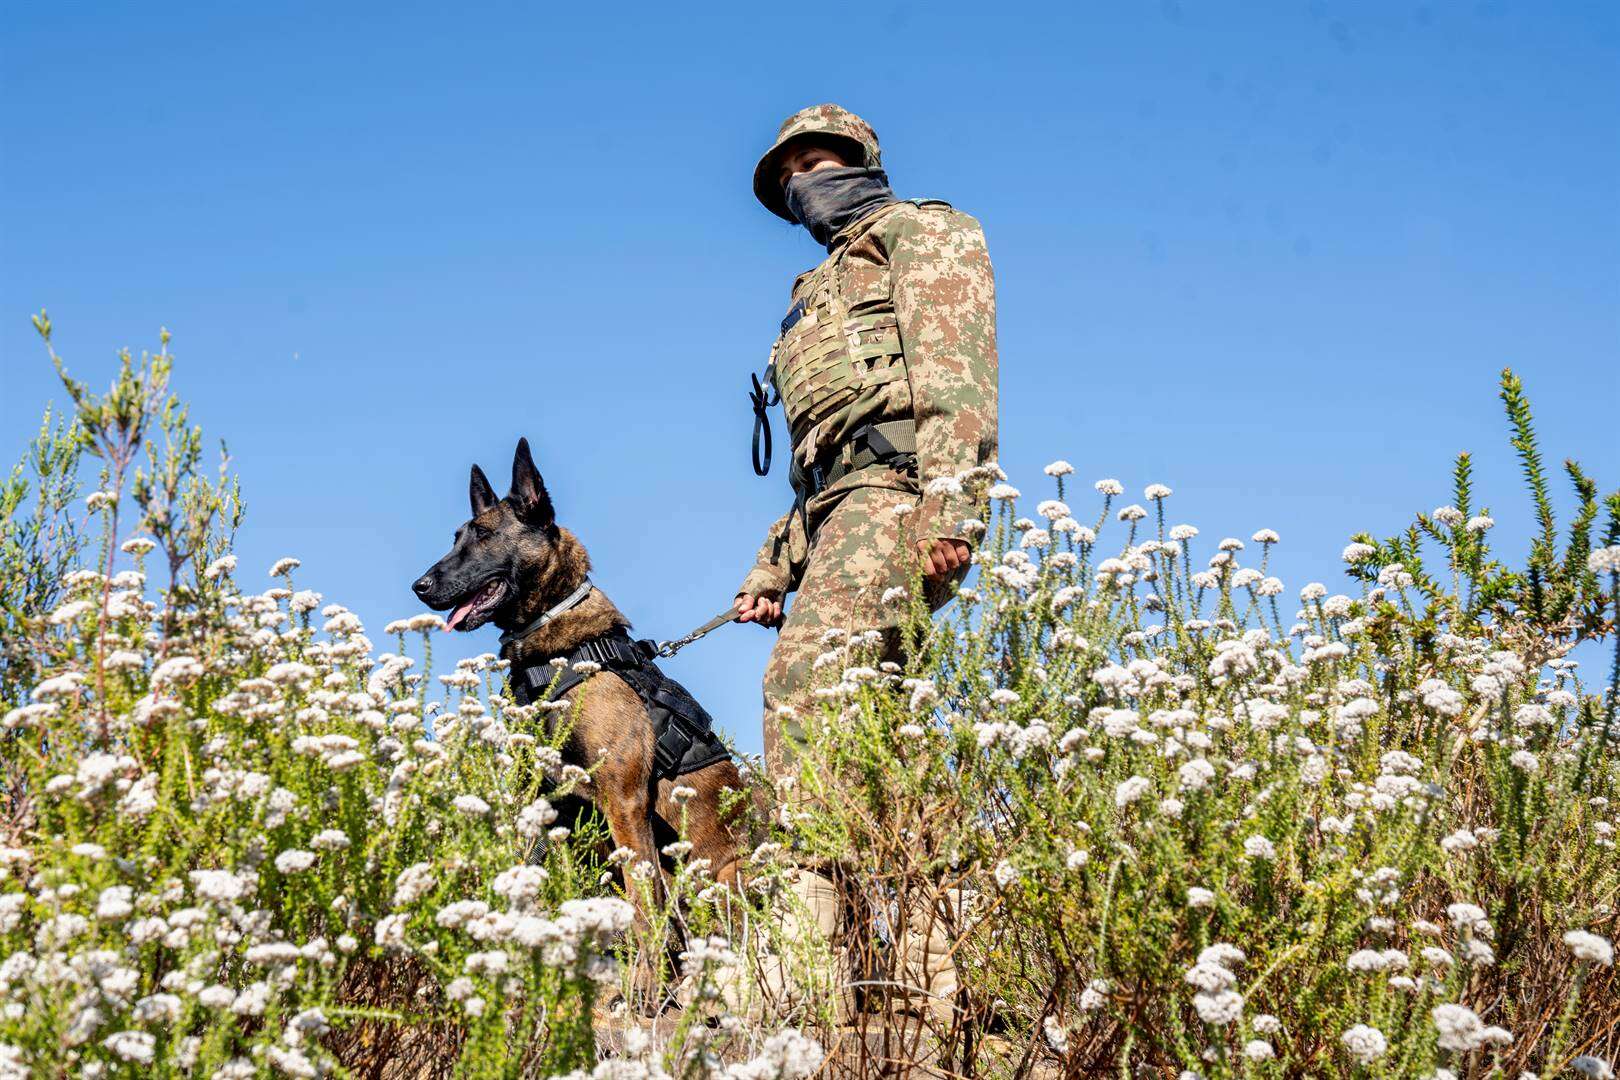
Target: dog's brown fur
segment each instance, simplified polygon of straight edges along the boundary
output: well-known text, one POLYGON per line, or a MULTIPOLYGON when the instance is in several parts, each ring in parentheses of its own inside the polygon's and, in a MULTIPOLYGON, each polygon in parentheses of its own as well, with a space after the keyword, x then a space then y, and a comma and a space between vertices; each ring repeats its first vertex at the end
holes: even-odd
MULTIPOLYGON (((736 886, 745 806, 739 795, 745 787, 734 761, 727 759, 672 780, 653 781, 653 728, 649 714, 635 691, 615 674, 604 670, 586 678, 564 696, 575 705, 563 760, 594 772, 587 794, 603 812, 614 842, 655 867, 669 868, 660 859, 660 847, 675 839, 684 808, 673 799, 674 788, 685 785, 697 793, 684 804, 685 837, 692 845, 691 858, 707 860, 716 882, 736 886)), ((418 595, 433 608, 451 608, 495 581, 504 590, 488 612, 474 611, 464 629, 490 621, 508 631, 527 626, 578 588, 590 571, 590 559, 576 535, 556 525, 550 500, 524 440, 520 440, 514 460, 512 490, 498 501, 479 467, 473 466, 470 494, 474 516, 458 531, 454 548, 413 586, 418 595)), ((584 642, 630 622, 598 588, 576 606, 509 643, 504 653, 515 667, 565 654, 584 642)), ((637 903, 638 919, 645 925, 646 915, 637 903)))
MULTIPOLYGON (((671 793, 682 784, 697 791, 686 803, 687 839, 693 846, 691 856, 707 860, 717 882, 734 885, 738 867, 738 839, 732 828, 739 823, 741 804, 735 795, 745 788, 734 761, 727 759, 677 778, 650 783, 653 764, 653 728, 642 700, 629 685, 608 670, 591 676, 564 697, 579 704, 564 752, 565 759, 587 767, 596 762, 590 791, 603 813, 615 842, 655 866, 659 865, 657 831, 665 831, 673 840, 682 812, 671 793)), ((598 588, 575 608, 513 643, 507 654, 514 664, 566 653, 583 642, 630 622, 598 588)), ((590 565, 583 545, 568 530, 559 530, 560 540, 552 547, 559 567, 555 579, 566 584, 532 608, 520 624, 532 620, 583 582, 590 565)))

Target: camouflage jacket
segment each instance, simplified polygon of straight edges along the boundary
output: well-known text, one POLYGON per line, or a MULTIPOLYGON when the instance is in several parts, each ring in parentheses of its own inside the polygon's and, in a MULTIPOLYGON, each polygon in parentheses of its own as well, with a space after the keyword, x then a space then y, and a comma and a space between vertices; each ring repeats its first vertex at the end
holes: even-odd
MULTIPOLYGON (((791 509, 772 525, 739 592, 782 596, 796 588, 808 552, 809 540, 827 510, 851 489, 866 486, 898 488, 922 495, 931 479, 951 476, 995 459, 997 450, 997 360, 993 274, 982 229, 975 219, 943 203, 900 201, 856 222, 836 237, 826 263, 796 279, 789 310, 804 300, 805 284, 832 261, 843 258, 841 288, 849 289, 849 277, 886 283, 897 321, 907 377, 863 390, 855 400, 812 427, 792 431, 794 458, 807 464, 839 445, 864 424, 911 418, 915 422, 918 451, 917 479, 878 465, 845 476, 812 498, 802 515, 791 509)), ((963 538, 961 523, 972 507, 963 495, 936 491, 926 494, 907 522, 913 538, 963 538)))

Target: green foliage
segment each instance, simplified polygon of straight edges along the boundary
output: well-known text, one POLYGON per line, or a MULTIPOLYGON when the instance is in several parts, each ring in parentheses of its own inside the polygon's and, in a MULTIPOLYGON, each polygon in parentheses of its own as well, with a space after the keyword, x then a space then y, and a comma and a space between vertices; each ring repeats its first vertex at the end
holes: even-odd
MULTIPOLYGON (((860 635, 831 647, 823 667, 841 675, 818 716, 795 786, 818 796, 794 821, 794 843, 820 858, 858 862, 859 910, 950 910, 955 951, 979 1006, 978 1023, 1015 1043, 1011 1059, 1085 1076, 1141 1064, 1203 1076, 1384 1075, 1557 1073, 1581 1053, 1613 1053, 1619 1001, 1606 952, 1579 935, 1614 938, 1620 867, 1615 848, 1614 692, 1583 683, 1567 651, 1613 631, 1616 548, 1591 551, 1596 486, 1571 463, 1580 506, 1567 546, 1559 553, 1527 405, 1514 378, 1503 387, 1541 532, 1522 571, 1491 556, 1488 512, 1475 511, 1471 458, 1461 455, 1454 471, 1454 502, 1381 543, 1362 534, 1344 554, 1356 595, 1307 584, 1292 628, 1265 618, 1284 586, 1264 570, 1274 534, 1258 532, 1259 567, 1239 566, 1243 544, 1229 540, 1196 572, 1189 527, 1167 528, 1165 489, 1148 490, 1155 510, 1121 509, 1124 535, 1107 546, 1061 502, 1042 502, 1035 521, 1017 516, 1010 488, 991 487, 991 531, 976 557, 982 573, 945 620, 931 621, 914 596, 908 615, 914 662, 903 672, 880 672, 860 635), (1449 581, 1430 571, 1440 550, 1449 581)), ((993 1069, 995 1040, 986 1040, 979 1070, 993 1069)), ((903 977, 895 954, 878 981, 903 977)))
POLYGON ((1562 655, 1574 641, 1588 639, 1606 632, 1604 585, 1587 564, 1600 507, 1597 484, 1571 459, 1564 464, 1578 503, 1561 553, 1557 523, 1528 400, 1518 377, 1506 369, 1501 378, 1501 396, 1510 424, 1510 443, 1518 455, 1537 527, 1524 568, 1515 570, 1492 558, 1488 535, 1494 524, 1488 508, 1477 513, 1473 510, 1472 459, 1468 453, 1460 454, 1454 467, 1452 504, 1418 516, 1407 534, 1380 542, 1365 533, 1354 538, 1377 549, 1352 564, 1350 573, 1366 582, 1375 582, 1388 567, 1399 566, 1424 598, 1424 608, 1405 629, 1419 632, 1437 618, 1449 619, 1457 632, 1530 634, 1542 638, 1550 655, 1562 655), (1428 575, 1423 557, 1426 543, 1440 548, 1451 575, 1448 589, 1428 575))
POLYGON ((297 560, 281 560, 264 589, 246 588, 229 549, 242 506, 227 460, 205 475, 202 436, 169 388, 168 335, 155 355, 124 355, 107 392, 91 392, 52 354, 76 413, 48 417, 27 459, 0 491, 0 606, 7 638, 0 692, 8 774, 0 853, 0 1075, 347 1075, 803 1077, 848 1053, 847 1007, 881 1030, 891 1073, 928 1048, 889 1012, 913 1006, 919 981, 904 946, 924 925, 942 927, 965 990, 930 1021, 936 1062, 970 1075, 1388 1076, 1557 1074, 1584 1053, 1613 1057, 1620 1003, 1608 951, 1617 929, 1615 682, 1589 686, 1567 652, 1612 633, 1620 565, 1620 502, 1568 462, 1578 503, 1562 550, 1523 388, 1507 375, 1502 390, 1539 530, 1526 566, 1511 569, 1490 551, 1466 453, 1453 469, 1452 502, 1382 542, 1362 534, 1346 551, 1348 592, 1309 582, 1286 626, 1268 529, 1195 560, 1196 528, 1170 523, 1168 488, 1118 510, 1109 480, 1093 525, 1065 504, 1068 466, 1053 465, 1057 493, 1026 519, 992 467, 958 479, 984 496, 977 576, 944 617, 930 618, 920 592, 886 598, 909 646, 907 668, 881 663, 883 633, 856 629, 829 642, 802 757, 786 778, 738 889, 721 886, 678 839, 660 867, 627 865, 591 815, 557 817, 591 775, 564 762, 569 709, 514 705, 489 654, 431 676, 431 614, 388 624, 395 651, 377 652, 357 616, 294 583, 297 560), (807 866, 836 879, 852 927, 830 941, 809 929, 807 866), (86 452, 98 468, 87 521, 71 517, 86 452))
MULTIPOLYGON (((297 559, 279 560, 265 590, 243 590, 229 545, 242 511, 234 478, 202 474, 202 436, 169 388, 168 335, 159 353, 136 360, 126 351, 108 391, 94 393, 51 354, 77 411, 72 426, 48 419, 31 455, 36 496, 19 470, 5 489, 4 611, 25 647, 9 651, 1 706, 8 770, 0 865, 0 1075, 307 1076, 337 1072, 508 1077, 558 1074, 596 1062, 598 1027, 641 970, 662 979, 662 941, 677 928, 695 940, 743 900, 715 890, 704 866, 678 865, 670 894, 685 903, 659 908, 649 868, 629 868, 628 887, 657 918, 629 935, 632 909, 607 882, 595 818, 560 821, 549 799, 566 805, 591 778, 561 759, 571 717, 544 707, 519 707, 501 692, 504 664, 488 653, 436 679, 417 672, 406 642, 418 639, 425 670, 441 619, 423 614, 387 626, 399 651, 376 653, 356 615, 294 584, 297 559), (66 516, 81 450, 101 461, 91 505, 100 545, 94 568, 68 566, 96 539, 66 516), (148 561, 156 552, 162 587, 148 588, 148 561), (132 505, 134 535, 121 537, 119 521, 132 505)), ((692 1023, 666 1056, 757 1049, 756 1075, 789 1075, 820 1056, 791 1031, 771 1042, 756 1028, 718 1039, 692 1023)), ((730 954, 720 945, 684 966, 693 997, 716 986, 715 968, 730 954)))
POLYGON ((78 465, 84 446, 82 430, 47 408, 38 433, 22 459, 0 485, 0 701, 14 701, 36 682, 42 659, 38 646, 44 636, 36 615, 54 609, 61 594, 63 577, 77 562, 84 548, 81 526, 67 510, 79 494, 78 465))

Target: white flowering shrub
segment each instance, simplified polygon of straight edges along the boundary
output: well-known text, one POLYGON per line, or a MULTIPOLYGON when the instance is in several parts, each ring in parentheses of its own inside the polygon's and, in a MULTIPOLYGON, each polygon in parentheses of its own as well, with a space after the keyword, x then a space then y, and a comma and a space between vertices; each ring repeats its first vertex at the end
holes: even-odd
MULTIPOLYGON (((109 393, 97 394, 61 373, 77 410, 73 427, 46 426, 32 455, 37 483, 8 489, 0 514, 8 643, 0 703, 0 1077, 43 1075, 215 1077, 353 1075, 551 1076, 596 1067, 600 1026, 620 997, 643 935, 629 936, 633 907, 606 884, 592 820, 562 820, 548 799, 568 800, 590 777, 560 760, 569 718, 517 706, 501 692, 503 664, 487 654, 430 679, 428 642, 443 621, 424 614, 386 626, 398 651, 377 652, 357 615, 296 584, 297 559, 279 560, 254 590, 227 547, 241 509, 233 480, 200 473, 201 435, 169 392, 167 349, 138 361, 127 355, 109 393), (102 462, 85 520, 64 522, 81 451, 102 462), (422 669, 405 646, 420 638, 422 669)), ((740 1076, 803 1077, 821 1063, 819 1047, 791 1031, 722 1032, 695 1038, 620 1040, 620 1063, 648 1075, 725 1050, 740 1076)), ((728 960, 724 940, 697 937, 685 957, 695 985, 728 960)), ((699 892, 699 868, 680 877, 699 892)))
POLYGON ((560 1071, 596 1059, 591 1013, 601 986, 619 981, 610 947, 629 923, 629 904, 595 893, 596 870, 559 842, 524 858, 556 816, 535 790, 548 776, 565 795, 571 784, 543 727, 493 693, 497 667, 487 655, 441 678, 448 704, 429 700, 430 682, 412 671, 404 640, 442 625, 430 615, 395 625, 400 651, 376 653, 356 615, 294 585, 295 559, 279 561, 261 591, 239 587, 235 556, 222 553, 236 505, 232 484, 196 473, 197 434, 166 390, 167 354, 126 363, 110 394, 96 395, 70 382, 89 450, 105 463, 92 511, 105 530, 98 566, 65 574, 57 604, 28 627, 39 679, 3 706, 10 834, 0 856, 0 1067, 38 1074, 317 1075, 386 1058, 395 1066, 456 1064, 467 1076, 560 1071), (133 502, 139 534, 117 546, 118 512, 133 502))
POLYGON ((870 633, 830 639, 806 750, 736 893, 717 886, 680 839, 665 848, 667 875, 604 850, 602 829, 567 810, 590 776, 561 762, 567 713, 512 704, 493 655, 431 674, 432 615, 390 623, 380 652, 355 614, 300 586, 292 558, 258 581, 228 551, 242 508, 231 477, 201 470, 201 438, 169 391, 168 351, 125 363, 106 395, 67 378, 75 418, 45 427, 28 464, 0 494, 0 740, 0 1075, 216 1077, 354 1075, 787 1078, 928 1068, 981 1076, 1088 1075, 1140 1068, 1164 1076, 1607 1074, 1616 1048, 1616 719, 1612 685, 1589 685, 1567 653, 1612 632, 1620 561, 1620 504, 1569 465, 1579 502, 1569 533, 1559 537, 1521 390, 1509 376, 1503 389, 1541 530, 1522 572, 1493 558, 1464 457, 1450 502, 1393 539, 1353 538, 1345 587, 1289 587, 1269 574, 1272 531, 1202 549, 1161 484, 1121 510, 1122 485, 1104 480, 1089 513, 1073 507, 1067 464, 1029 518, 995 469, 955 479, 985 496, 976 577, 938 620, 905 593, 909 668, 877 662, 870 633), (944 926, 961 983, 940 1009, 917 1009, 902 941, 930 919, 944 926), (802 940, 793 873, 805 865, 836 878, 851 923, 833 952, 802 940), (81 456, 100 463, 89 498, 76 503, 81 456))
MULTIPOLYGON (((820 668, 833 673, 796 786, 817 796, 793 816, 790 841, 809 854, 840 861, 877 938, 906 912, 933 911, 949 926, 981 1070, 1047 1067, 1080 1076, 1144 1065, 1184 1076, 1560 1074, 1583 1057, 1612 1061, 1620 1003, 1612 967, 1620 861, 1615 849, 1620 756, 1612 671, 1588 684, 1567 654, 1577 643, 1613 635, 1620 512, 1572 462, 1577 517, 1561 542, 1520 385, 1506 373, 1502 389, 1540 527, 1525 571, 1504 568, 1488 549, 1489 516, 1473 507, 1469 458, 1459 461, 1452 501, 1388 542, 1360 536, 1344 553, 1349 582, 1338 592, 1319 582, 1291 588, 1269 573, 1274 531, 1199 545, 1197 528, 1174 522, 1169 488, 1148 487, 1142 503, 1119 507, 1123 485, 1104 479, 1088 511, 1071 505, 1068 464, 1050 466, 1056 489, 1025 517, 1019 494, 992 469, 976 478, 992 507, 973 585, 936 621, 910 596, 911 668, 871 667, 871 635, 832 640, 820 668)), ((867 958, 867 981, 904 983, 901 952, 876 947, 867 958)))

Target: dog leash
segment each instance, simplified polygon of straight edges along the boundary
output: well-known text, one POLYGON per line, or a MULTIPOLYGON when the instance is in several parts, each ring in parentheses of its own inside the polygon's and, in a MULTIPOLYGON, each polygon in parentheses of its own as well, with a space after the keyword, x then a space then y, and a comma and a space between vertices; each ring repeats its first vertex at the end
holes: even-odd
POLYGON ((657 643, 655 652, 659 657, 670 658, 683 648, 701 638, 719 627, 735 620, 740 616, 741 612, 733 607, 719 614, 682 637, 657 643))

